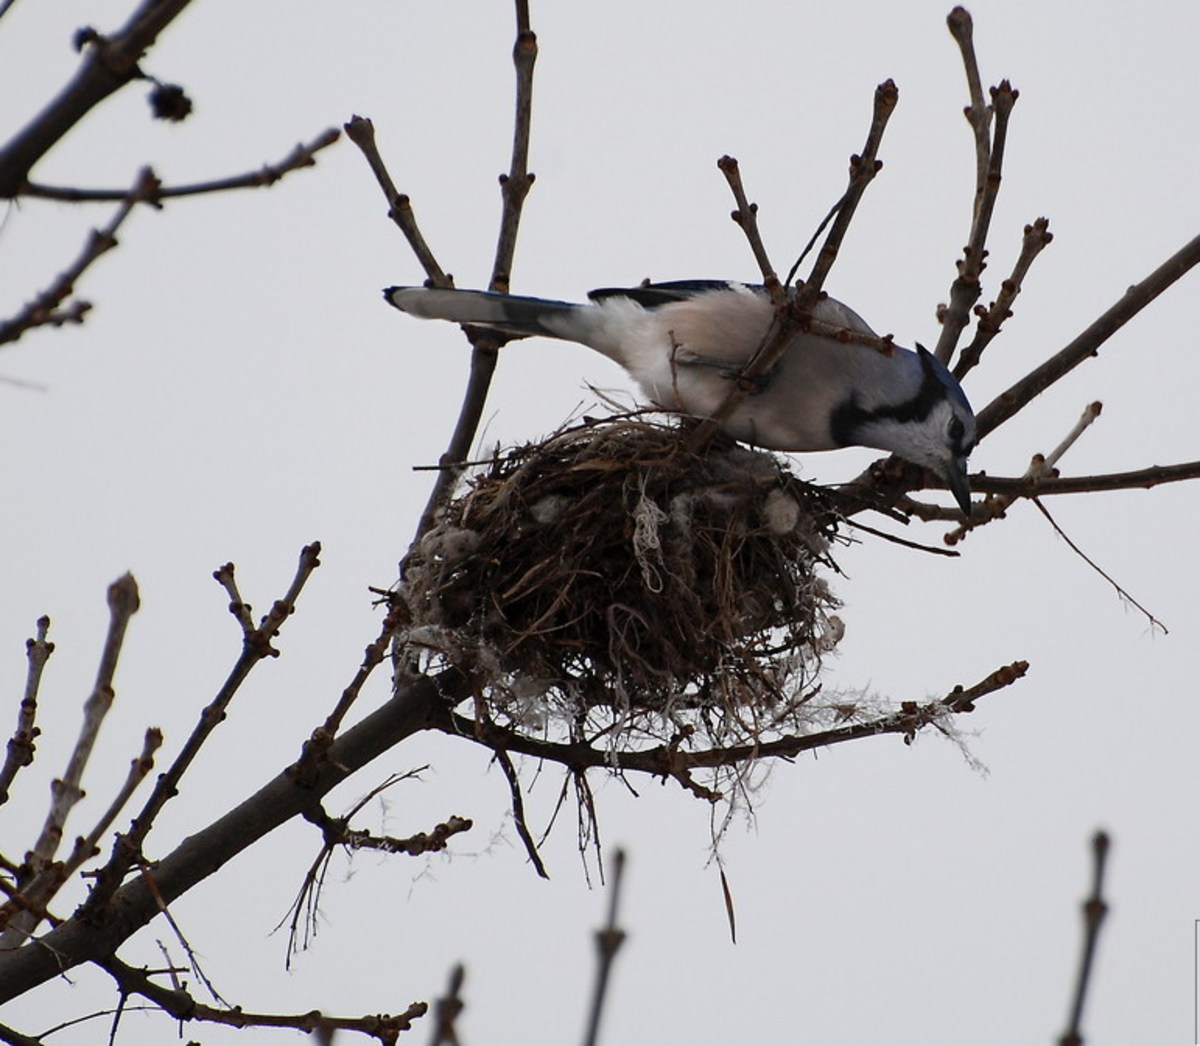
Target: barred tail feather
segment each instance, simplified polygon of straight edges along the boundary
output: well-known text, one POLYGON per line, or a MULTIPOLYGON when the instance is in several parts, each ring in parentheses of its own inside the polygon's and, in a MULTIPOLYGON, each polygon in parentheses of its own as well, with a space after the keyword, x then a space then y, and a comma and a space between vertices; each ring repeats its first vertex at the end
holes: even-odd
POLYGON ((580 306, 566 302, 508 295, 485 291, 414 287, 391 287, 384 290, 384 298, 396 308, 417 318, 442 320, 491 328, 505 333, 522 336, 541 335, 571 340, 571 314, 579 312, 580 306))

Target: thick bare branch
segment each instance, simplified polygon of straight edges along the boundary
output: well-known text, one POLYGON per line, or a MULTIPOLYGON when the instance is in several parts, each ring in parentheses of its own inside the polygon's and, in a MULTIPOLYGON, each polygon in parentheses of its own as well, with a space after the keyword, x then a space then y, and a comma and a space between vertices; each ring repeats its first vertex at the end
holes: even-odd
POLYGON ((405 738, 430 726, 436 707, 462 697, 465 686, 458 673, 444 673, 435 679, 419 678, 403 681, 392 699, 343 734, 331 746, 327 757, 309 783, 301 787, 286 770, 221 818, 189 836, 169 854, 154 863, 154 892, 140 876, 117 888, 99 921, 91 919, 92 912, 81 912, 25 947, 0 953, 0 1003, 16 997, 82 963, 110 957, 127 938, 159 914, 160 902, 169 904, 283 823, 308 810, 336 785, 405 738))

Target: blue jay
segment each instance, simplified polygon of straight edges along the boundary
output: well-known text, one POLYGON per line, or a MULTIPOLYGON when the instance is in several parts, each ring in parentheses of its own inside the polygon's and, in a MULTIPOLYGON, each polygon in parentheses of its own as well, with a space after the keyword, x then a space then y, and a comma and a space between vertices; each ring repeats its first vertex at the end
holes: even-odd
MULTIPOLYGON (((587 305, 471 290, 395 287, 384 290, 386 301, 407 314, 484 327, 517 337, 539 335, 582 343, 622 365, 655 405, 704 419, 721 407, 736 376, 764 340, 775 311, 763 288, 722 281, 679 281, 590 292, 587 305)), ((972 509, 965 463, 976 441, 976 419, 960 385, 943 364, 924 349, 885 349, 810 332, 796 335, 759 388, 746 397, 722 426, 734 438, 760 447, 784 451, 814 451, 859 445, 890 451, 943 477, 965 515, 972 509)), ((815 321, 873 337, 871 328, 846 305, 826 296, 811 310, 815 321)))

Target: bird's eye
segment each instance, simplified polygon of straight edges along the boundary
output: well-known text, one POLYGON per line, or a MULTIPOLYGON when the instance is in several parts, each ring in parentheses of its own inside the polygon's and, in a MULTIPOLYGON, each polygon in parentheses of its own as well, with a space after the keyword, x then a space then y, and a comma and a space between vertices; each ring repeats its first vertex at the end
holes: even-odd
POLYGON ((963 438, 965 432, 964 425, 961 419, 957 417, 953 417, 948 425, 947 434, 950 441, 954 446, 959 446, 963 438))

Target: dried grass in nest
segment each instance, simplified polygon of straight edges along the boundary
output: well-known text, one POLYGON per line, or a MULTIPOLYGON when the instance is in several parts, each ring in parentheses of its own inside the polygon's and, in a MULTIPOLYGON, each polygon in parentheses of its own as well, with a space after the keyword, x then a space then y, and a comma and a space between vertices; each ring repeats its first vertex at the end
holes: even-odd
POLYGON ((699 454, 689 449, 679 426, 620 416, 576 425, 497 456, 447 508, 408 562, 402 594, 410 620, 404 643, 435 665, 457 667, 470 675, 491 719, 519 728, 629 744, 634 737, 663 744, 680 730, 710 744, 730 744, 801 728, 805 704, 813 694, 820 655, 837 643, 840 623, 829 615, 839 605, 816 569, 833 566, 828 549, 836 535, 835 518, 821 489, 802 482, 776 457, 719 439, 699 454))

